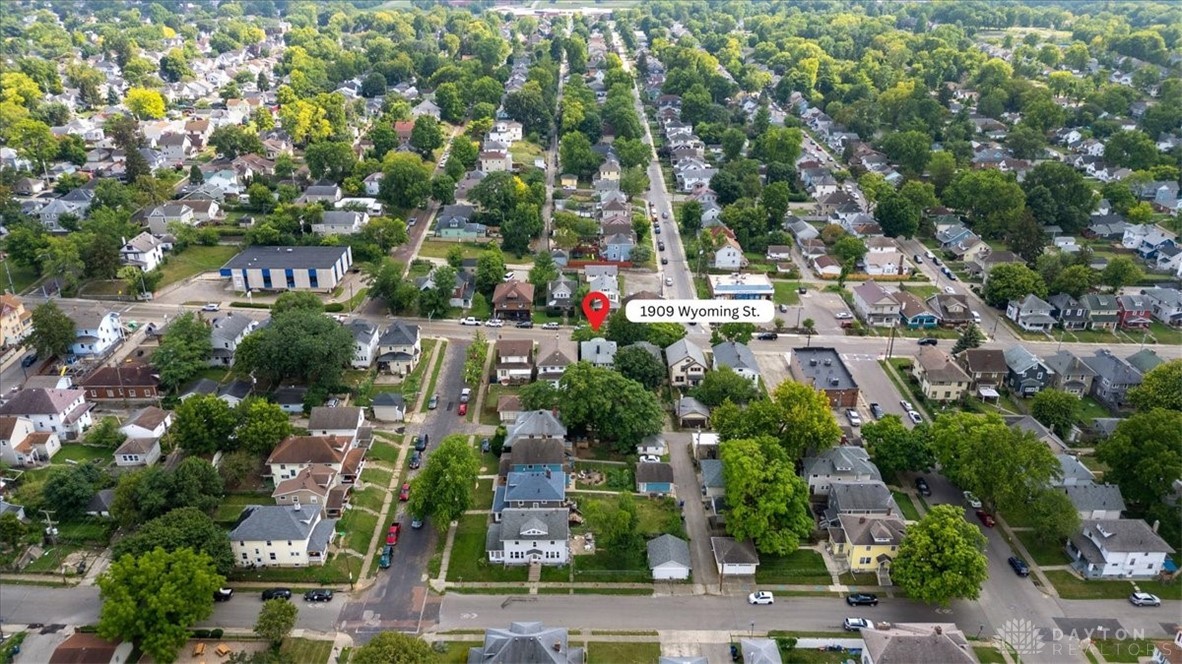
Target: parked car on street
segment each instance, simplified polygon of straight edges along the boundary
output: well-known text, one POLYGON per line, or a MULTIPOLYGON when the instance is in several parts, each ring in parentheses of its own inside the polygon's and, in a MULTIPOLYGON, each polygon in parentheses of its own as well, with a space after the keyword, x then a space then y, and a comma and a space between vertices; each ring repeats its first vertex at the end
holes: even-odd
POLYGON ((835 314, 835 318, 838 320, 851 320, 854 316, 848 312, 843 311, 835 314))
POLYGON ((401 530, 401 523, 393 523, 390 527, 387 535, 386 544, 393 546, 397 545, 398 540, 401 530))
POLYGON ((332 600, 334 594, 331 589, 315 589, 307 591, 304 595, 304 600, 311 602, 327 602, 332 600))
POLYGON ((982 509, 979 509, 975 511, 977 517, 984 526, 992 528, 996 524, 994 517, 986 511, 982 509))
POLYGON ((220 307, 219 303, 208 303, 202 306, 202 312, 215 312, 219 311, 220 307))
POLYGON ((871 628, 871 623, 866 619, 862 618, 846 617, 843 622, 843 629, 846 631, 859 631, 871 628))
POLYGON ((748 595, 748 603, 754 605, 769 605, 774 604, 774 596, 772 592, 768 591, 758 591, 748 595))
POLYGON ((533 328, 534 325, 532 321, 527 320, 523 321, 520 321, 515 324, 516 328, 528 329, 533 328))
POLYGON ((1129 602, 1135 606, 1146 606, 1155 607, 1160 606, 1161 600, 1157 596, 1143 592, 1134 592, 1129 597, 1129 602))
POLYGON ((1030 572, 1028 565, 1021 559, 1015 556, 1012 556, 1008 558, 1007 562, 1018 576, 1025 577, 1029 576, 1030 572))
POLYGON ((214 592, 214 602, 222 602, 230 600, 233 595, 233 589, 228 587, 223 587, 214 592))
POLYGON ((548 330, 554 330, 559 329, 559 324, 556 322, 549 322, 542 325, 541 329, 548 330))
POLYGON ((401 487, 399 495, 399 501, 404 502, 408 501, 410 493, 411 485, 408 483, 404 483, 401 487))
POLYGON ((926 497, 932 495, 932 492, 926 478, 922 477, 917 477, 914 482, 914 486, 919 494, 926 497))
POLYGON ((457 414, 460 416, 466 416, 468 409, 468 403, 461 403, 458 408, 457 414))
POLYGON ((877 606, 879 601, 876 595, 865 593, 854 593, 846 596, 846 603, 851 606, 877 606))
POLYGON ((439 394, 433 394, 430 398, 428 402, 428 409, 433 410, 437 408, 439 400, 439 394))
POLYGON ((847 409, 845 414, 852 427, 859 427, 862 425, 862 421, 860 415, 856 410, 852 409, 847 409))
POLYGON ((925 337, 918 340, 918 345, 923 346, 934 346, 938 344, 938 339, 929 337, 925 337))
POLYGON ((490 327, 497 328, 504 327, 504 323, 502 320, 493 318, 486 321, 484 324, 486 327, 490 327))
POLYGON ((418 529, 422 528, 424 522, 423 521, 422 517, 418 516, 412 516, 411 527, 413 529, 418 529))
POLYGON ((871 413, 875 419, 880 419, 884 417, 885 413, 881 406, 877 402, 873 402, 868 405, 871 413))
POLYGON ((969 506, 975 509, 981 509, 982 505, 981 501, 970 491, 964 491, 963 496, 965 500, 969 506))
POLYGON ((774 340, 778 339, 778 334, 775 332, 763 332, 756 335, 755 338, 758 340, 774 340))
POLYGON ((286 588, 271 588, 262 592, 262 600, 266 601, 274 599, 290 599, 292 594, 290 589, 286 588))
POLYGON ((914 410, 908 410, 907 414, 909 418, 914 424, 920 424, 923 420, 922 416, 918 412, 914 410))
POLYGON ((480 326, 481 324, 479 320, 474 317, 468 316, 470 317, 461 318, 459 322, 461 325, 468 326, 480 326))

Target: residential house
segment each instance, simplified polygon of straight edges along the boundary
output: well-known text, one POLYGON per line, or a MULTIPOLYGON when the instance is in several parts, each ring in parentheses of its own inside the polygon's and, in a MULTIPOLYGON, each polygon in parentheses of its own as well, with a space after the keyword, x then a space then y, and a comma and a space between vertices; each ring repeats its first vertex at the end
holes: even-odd
POLYGON ((104 358, 125 337, 119 313, 99 307, 74 307, 64 311, 74 323, 76 337, 70 348, 70 353, 77 357, 94 358, 104 358))
POLYGON ((151 405, 138 411, 119 429, 127 437, 123 444, 113 454, 118 467, 152 466, 161 458, 161 440, 173 421, 172 413, 151 405))
POLYGON ((1157 577, 1163 570, 1166 558, 1175 551, 1145 521, 1137 519, 1091 519, 1084 521, 1080 533, 1072 537, 1067 544, 1067 552, 1074 561, 1072 566, 1086 578, 1148 579, 1157 577))
POLYGON ((359 233, 369 221, 369 215, 365 212, 337 210, 322 212, 320 221, 311 225, 313 233, 320 235, 350 235, 359 233))
POLYGON ((565 372, 567 367, 575 362, 576 352, 573 341, 556 339, 551 341, 540 341, 537 356, 537 380, 550 382, 556 386, 558 381, 565 372))
POLYGON ((810 495, 828 496, 832 482, 877 482, 882 480, 880 471, 870 459, 865 448, 847 445, 840 445, 828 449, 815 456, 803 458, 801 475, 807 480, 810 495))
POLYGON ((417 117, 421 115, 428 115, 438 120, 441 115, 441 109, 432 101, 428 99, 423 99, 420 103, 411 108, 412 116, 417 117))
POLYGON ((375 420, 383 422, 404 422, 406 413, 406 405, 403 395, 398 392, 377 392, 371 400, 371 409, 375 420))
POLYGON ((495 358, 495 368, 497 380, 501 385, 529 383, 533 378, 533 341, 528 339, 498 339, 494 346, 495 358))
POLYGON ((617 349, 617 342, 609 341, 602 337, 597 337, 580 343, 580 360, 592 364, 597 367, 610 368, 614 365, 614 360, 617 349))
POLYGON ((156 235, 162 235, 169 232, 169 228, 173 223, 185 226, 192 226, 197 224, 192 207, 176 203, 169 203, 156 206, 149 211, 146 217, 150 231, 156 235))
POLYGON ((284 412, 290 415, 302 415, 304 404, 307 394, 307 388, 302 386, 288 385, 279 388, 273 392, 270 400, 276 404, 284 412))
POLYGON ((233 365, 236 349, 248 335, 257 329, 260 325, 259 321, 240 313, 228 312, 225 316, 213 319, 210 324, 211 340, 211 352, 208 362, 210 366, 219 367, 229 367, 233 365))
POLYGON ((0 295, 0 347, 6 348, 21 343, 32 331, 32 312, 27 310, 19 296, 3 291, 0 295))
POLYGON ((759 368, 754 356, 748 346, 739 342, 727 341, 713 347, 713 367, 716 371, 725 366, 758 386, 760 378, 759 368))
POLYGON ((517 417, 524 412, 519 395, 514 394, 508 394, 498 397, 496 408, 499 420, 502 425, 507 425, 516 421, 517 417))
POLYGON ((400 321, 394 321, 378 339, 377 354, 375 358, 379 371, 402 376, 409 375, 421 358, 422 352, 420 328, 416 325, 409 325, 400 321))
POLYGON ((755 576, 759 563, 759 558, 752 541, 739 541, 730 537, 711 537, 710 542, 719 575, 724 577, 739 576, 755 576))
POLYGON ((634 232, 630 229, 626 232, 612 233, 604 236, 601 242, 601 246, 602 256, 604 260, 620 262, 626 262, 631 260, 631 254, 636 245, 636 237, 634 232))
POLYGON ((65 638, 44 661, 50 664, 71 664, 78 663, 115 664, 130 661, 134 648, 132 641, 112 641, 104 639, 93 633, 77 631, 65 638))
POLYGON ((1082 520, 1103 519, 1120 519, 1126 507, 1119 486, 1110 484, 1099 484, 1091 482, 1060 486, 1056 490, 1063 492, 1069 499, 1082 520))
POLYGON ((660 462, 642 462, 637 465, 635 472, 636 478, 637 492, 641 493, 667 495, 674 493, 674 478, 672 466, 668 463, 660 462))
POLYGON ((764 274, 735 273, 724 275, 708 275, 712 297, 716 299, 735 300, 771 300, 774 295, 774 287, 770 279, 764 274))
POLYGON ((1154 642, 1154 649, 1152 655, 1152 664, 1178 664, 1182 663, 1182 626, 1176 626, 1174 629, 1174 635, 1173 640, 1161 639, 1154 642))
POLYGON ((1090 367, 1069 351, 1061 350, 1044 358, 1047 367, 1053 372, 1052 387, 1081 397, 1089 393, 1096 374, 1090 367))
POLYGON ((825 393, 832 408, 857 408, 859 390, 856 382, 836 350, 830 347, 792 348, 789 369, 794 380, 811 385, 825 393))
POLYGON ((472 663, 493 664, 584 664, 587 659, 583 648, 570 646, 567 629, 548 627, 539 622, 513 622, 508 629, 492 628, 486 630, 482 647, 469 648, 467 661, 472 663))
POLYGON ((1109 294, 1087 293, 1080 298, 1080 304, 1088 311, 1089 329, 1115 331, 1119 318, 1119 306, 1116 296, 1109 294))
POLYGON ((1051 315, 1057 322, 1060 327, 1066 330, 1082 330, 1088 327, 1088 317, 1087 310, 1074 298, 1070 295, 1065 293, 1059 293, 1048 298, 1048 302, 1052 307, 1051 315))
POLYGON ((1142 374, 1133 366, 1104 349, 1081 359, 1095 374, 1092 384, 1090 395, 1112 410, 1119 410, 1126 405, 1128 390, 1142 383, 1142 374))
POLYGON ((17 392, 0 406, 0 415, 23 417, 33 422, 34 428, 39 432, 55 433, 61 438, 69 440, 77 437, 92 424, 91 411, 93 404, 86 402, 86 392, 81 389, 62 389, 26 388, 17 392))
POLYGON ((1008 374, 1008 368, 1004 352, 1000 349, 992 349, 976 348, 962 351, 957 357, 957 362, 970 378, 972 387, 979 389, 984 388, 993 389, 1002 385, 1008 374))
POLYGON ((143 232, 123 244, 120 250, 120 264, 135 266, 145 272, 150 272, 160 266, 163 261, 163 243, 148 232, 143 232))
POLYGON ((511 155, 508 151, 500 150, 486 150, 479 153, 478 162, 478 169, 485 174, 496 172, 509 172, 513 170, 513 164, 511 155))
POLYGON ((353 337, 353 356, 350 365, 357 369, 368 369, 374 362, 378 351, 380 335, 378 325, 369 321, 357 318, 350 321, 347 326, 353 337))
POLYGON ((603 294, 608 300, 609 309, 618 309, 620 305, 619 281, 615 275, 605 274, 599 274, 594 276, 589 276, 588 281, 588 287, 590 291, 603 294))
POLYGON ((825 517, 831 525, 835 523, 840 515, 868 516, 897 516, 901 513, 889 489, 880 481, 858 482, 835 482, 830 484, 828 506, 825 511, 825 517))
POLYGON ((559 274, 558 278, 548 283, 547 288, 547 307, 550 310, 561 311, 569 311, 574 305, 574 295, 578 285, 576 281, 565 275, 559 274))
POLYGON ((309 436, 290 436, 283 441, 272 451, 266 462, 273 482, 277 485, 285 480, 293 478, 302 471, 308 468, 321 471, 330 470, 338 475, 342 484, 353 484, 364 467, 365 448, 352 447, 349 438, 333 436, 311 435, 309 436))
POLYGON ((879 327, 893 327, 897 325, 900 319, 900 304, 893 294, 887 291, 871 279, 853 288, 854 307, 859 316, 869 325, 879 327))
POLYGON ((1050 315, 1054 308, 1051 304, 1032 294, 1028 294, 1022 301, 1012 300, 1007 304, 1006 316, 1024 330, 1035 332, 1047 332, 1055 325, 1055 319, 1050 315))
POLYGON ((925 303, 937 318, 942 326, 949 327, 958 327, 967 325, 975 322, 973 312, 964 294, 955 294, 939 293, 928 298, 925 303))
POLYGON ((924 301, 912 293, 904 291, 893 294, 900 307, 900 318, 902 325, 908 329, 931 329, 939 326, 940 318, 928 308, 924 301))
POLYGON ((972 381, 970 377, 948 354, 934 346, 921 346, 917 354, 912 369, 912 376, 918 381, 922 392, 929 400, 946 402, 958 400, 966 390, 970 389, 972 381))
POLYGON ((703 350, 687 338, 682 338, 665 349, 665 356, 671 386, 684 388, 696 386, 702 380, 708 367, 703 350))
POLYGON ((1118 326, 1123 330, 1147 330, 1152 322, 1153 318, 1153 309, 1151 301, 1147 296, 1139 294, 1125 294, 1117 297, 1118 313, 1118 326))
MULTIPOLYGON (((458 270, 455 274, 455 284, 449 300, 449 306, 464 309, 471 309, 472 299, 475 294, 475 275, 465 270, 458 270)), ((435 288, 435 279, 439 267, 433 269, 426 277, 418 278, 415 282, 420 291, 427 291, 435 288)))
POLYGON ((208 378, 199 378, 192 381, 185 386, 179 394, 178 399, 182 402, 187 399, 195 396, 212 395, 217 396, 218 392, 218 383, 208 378))
POLYGON ((498 474, 507 477, 509 473, 544 473, 548 471, 554 474, 561 474, 566 472, 566 449, 562 441, 553 439, 525 439, 519 441, 511 450, 501 456, 498 474))
POLYGON ((1151 348, 1143 348, 1126 358, 1126 362, 1144 376, 1165 361, 1151 348))
POLYGON ((561 471, 556 472, 547 468, 542 470, 529 472, 509 471, 505 476, 504 482, 496 484, 492 508, 494 520, 499 522, 504 509, 555 509, 563 507, 567 482, 567 475, 561 471))
POLYGON ((965 634, 953 623, 934 624, 924 624, 890 623, 861 631, 860 636, 864 644, 861 656, 861 664, 909 664, 922 663, 957 664, 974 664, 979 661, 965 634))
MULTIPOLYGON (((529 564, 564 565, 569 561, 570 552, 569 541, 569 508, 507 508, 501 512, 501 521, 490 525, 486 538, 486 552, 490 562, 511 565, 529 564)), ((523 660, 501 660, 506 662, 523 660)))
POLYGON ((247 398, 253 393, 254 387, 253 382, 243 379, 236 379, 217 388, 216 393, 217 397, 225 402, 232 408, 236 408, 247 398))
POLYGON ((329 437, 344 439, 351 443, 356 441, 365 425, 364 409, 356 406, 319 406, 311 408, 307 428, 310 436, 329 437))
POLYGON ((736 271, 746 266, 747 260, 743 255, 742 248, 736 240, 728 235, 723 234, 721 237, 723 244, 714 252, 713 265, 714 269, 736 271))
POLYGON ((348 489, 336 485, 337 476, 332 470, 321 468, 305 468, 293 477, 278 483, 271 495, 277 506, 301 506, 309 511, 321 509, 323 516, 333 518, 339 517, 343 510, 344 497, 348 489))
POLYGON ((193 153, 193 143, 188 135, 177 133, 165 133, 157 140, 156 146, 167 164, 173 166, 182 165, 193 153))
POLYGON ((780 654, 780 648, 777 641, 771 638, 740 637, 737 649, 742 655, 742 661, 746 664, 782 664, 783 661, 780 654))
POLYGON ((494 290, 492 300, 493 317, 503 320, 527 320, 531 319, 534 296, 534 286, 530 283, 513 280, 497 284, 494 290))
POLYGON ((240 567, 298 567, 324 564, 327 558, 329 546, 335 534, 336 519, 322 518, 319 509, 305 509, 300 505, 259 505, 247 507, 237 526, 229 533, 235 564, 240 567))
POLYGON ((515 444, 524 440, 543 439, 552 439, 562 441, 566 448, 565 437, 568 431, 554 413, 548 410, 535 410, 521 413, 513 424, 508 427, 503 447, 504 451, 511 451, 515 444))
POLYGON ((0 461, 10 467, 20 467, 31 466, 41 463, 48 463, 61 448, 60 438, 53 432, 38 431, 32 420, 27 417, 16 415, 0 415, 0 461))
POLYGON ((1051 385, 1053 378, 1053 373, 1042 360, 1021 345, 1015 345, 1004 349, 1004 355, 1007 369, 1006 384, 1013 392, 1023 397, 1030 397, 1051 385))
POLYGON ((689 580, 692 569, 692 561, 688 545, 684 539, 668 534, 664 534, 648 541, 646 545, 648 565, 654 581, 689 580))
POLYGON ((836 524, 829 526, 829 541, 827 549, 839 563, 844 563, 852 573, 887 573, 905 535, 906 524, 901 517, 893 516, 838 515, 836 524))
POLYGON ((153 367, 143 364, 125 364, 112 367, 101 367, 84 378, 78 386, 86 390, 88 399, 98 401, 121 400, 125 401, 144 400, 153 400, 160 397, 159 390, 160 382, 153 367))
POLYGON ((308 204, 320 202, 334 205, 341 199, 343 194, 341 189, 338 185, 329 183, 330 184, 316 184, 308 187, 295 202, 302 204, 308 204))
POLYGON ((1174 237, 1170 234, 1153 224, 1141 224, 1127 227, 1122 240, 1122 245, 1126 248, 1134 250, 1143 259, 1147 260, 1156 259, 1158 250, 1166 246, 1170 246, 1176 243, 1174 237))

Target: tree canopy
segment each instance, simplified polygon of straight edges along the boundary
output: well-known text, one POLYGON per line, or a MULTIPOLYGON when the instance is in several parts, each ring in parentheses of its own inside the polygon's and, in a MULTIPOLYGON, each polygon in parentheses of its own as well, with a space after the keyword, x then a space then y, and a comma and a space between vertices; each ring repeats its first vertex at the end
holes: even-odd
POLYGON ((734 439, 723 442, 719 453, 723 466, 723 475, 729 510, 726 521, 727 533, 740 540, 752 539, 760 552, 777 555, 786 555, 794 551, 801 540, 806 539, 813 527, 813 520, 809 510, 809 493, 807 485, 796 473, 794 463, 775 440, 768 436, 754 439, 734 439))
POLYGON ((436 449, 429 455, 422 471, 413 479, 410 500, 408 505, 410 513, 415 516, 432 518, 438 527, 446 528, 448 524, 457 519, 469 508, 472 502, 472 490, 479 467, 479 462, 473 450, 469 445, 465 436, 451 435, 444 438, 436 449))
POLYGON ((913 599, 945 606, 955 599, 978 599, 981 587, 988 576, 988 561, 984 552, 986 539, 977 526, 965 520, 962 508, 955 505, 936 505, 929 510, 919 522, 909 526, 891 567, 892 580, 913 599))
POLYGON ((739 439, 750 439, 769 436, 778 441, 790 459, 799 459, 805 455, 818 453, 834 445, 841 438, 841 431, 831 411, 828 399, 823 392, 803 383, 787 380, 773 390, 769 399, 762 399, 752 402, 744 409, 725 403, 712 413, 714 425, 722 440, 739 439))

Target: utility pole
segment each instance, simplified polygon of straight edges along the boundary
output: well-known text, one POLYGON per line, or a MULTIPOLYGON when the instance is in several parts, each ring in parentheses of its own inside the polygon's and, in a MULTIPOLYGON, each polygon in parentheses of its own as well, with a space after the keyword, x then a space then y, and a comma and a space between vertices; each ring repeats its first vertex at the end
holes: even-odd
POLYGON ((49 544, 56 544, 56 537, 59 531, 55 528, 56 522, 52 521, 52 516, 57 511, 40 510, 44 517, 46 525, 45 534, 45 538, 49 544))

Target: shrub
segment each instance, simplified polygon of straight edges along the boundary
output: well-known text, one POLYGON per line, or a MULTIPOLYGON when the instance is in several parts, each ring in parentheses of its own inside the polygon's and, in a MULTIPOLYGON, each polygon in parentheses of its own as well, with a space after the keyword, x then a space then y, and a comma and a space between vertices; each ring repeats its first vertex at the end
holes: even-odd
POLYGON ((194 638, 201 639, 205 639, 210 638, 211 634, 210 630, 206 629, 195 629, 191 632, 194 638))
POLYGON ((219 628, 215 628, 210 630, 210 638, 216 639, 220 639, 224 633, 223 629, 219 628))
POLYGON ((337 302, 333 302, 325 305, 324 310, 329 313, 336 313, 341 312, 345 309, 343 303, 337 302))

